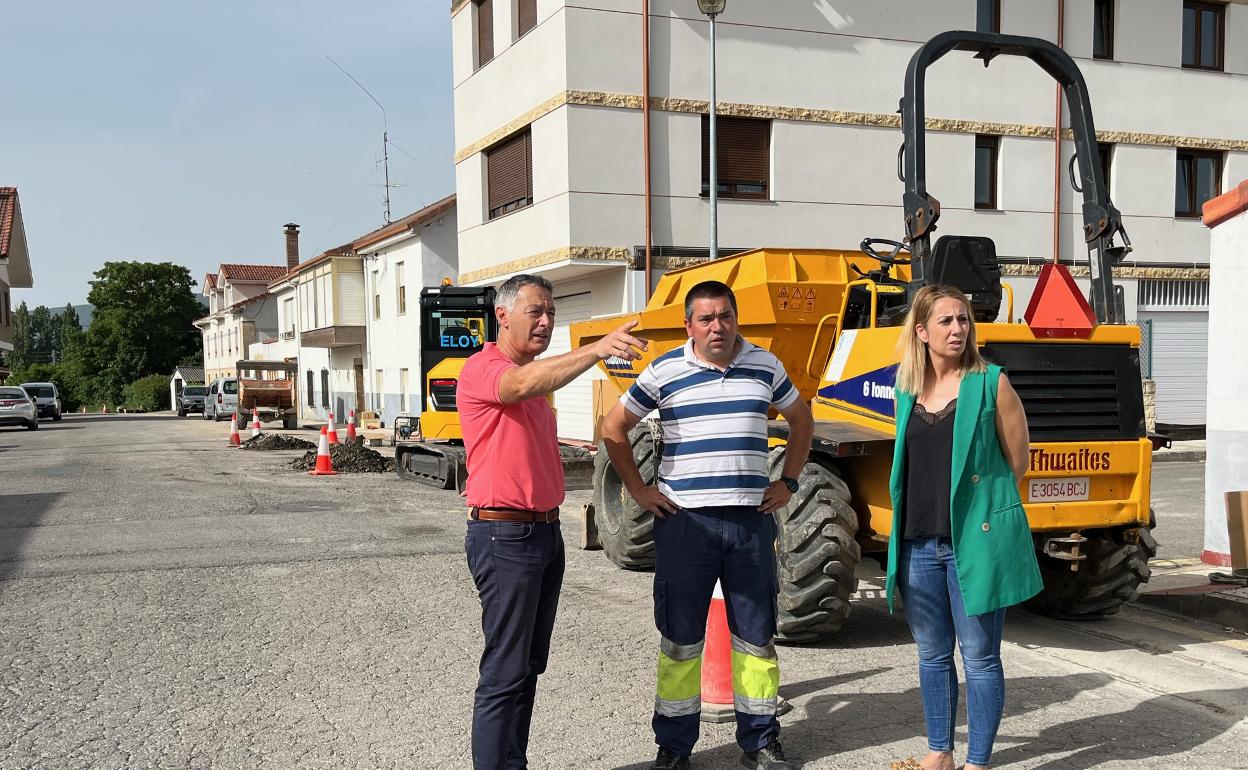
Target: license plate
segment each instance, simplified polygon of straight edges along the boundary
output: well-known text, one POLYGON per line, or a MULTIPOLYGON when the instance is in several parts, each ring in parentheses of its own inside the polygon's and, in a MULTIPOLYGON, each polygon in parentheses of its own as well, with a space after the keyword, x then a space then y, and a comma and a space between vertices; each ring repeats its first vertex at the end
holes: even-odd
POLYGON ((1059 479, 1038 479, 1030 480, 1028 496, 1030 502, 1084 501, 1089 499, 1090 478, 1086 477, 1059 479))
POLYGON ((11 411, 15 408, 11 405, 0 405, 0 410, 7 410, 11 411))

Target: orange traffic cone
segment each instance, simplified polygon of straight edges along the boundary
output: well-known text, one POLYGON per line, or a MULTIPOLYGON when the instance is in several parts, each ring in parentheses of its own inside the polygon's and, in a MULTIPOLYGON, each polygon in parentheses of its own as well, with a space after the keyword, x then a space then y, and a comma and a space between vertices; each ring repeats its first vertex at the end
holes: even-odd
POLYGON ((316 476, 323 475, 338 475, 332 466, 332 460, 330 455, 327 429, 324 425, 321 430, 321 434, 319 442, 315 469, 307 473, 310 475, 316 476))
POLYGON ((237 416, 236 414, 231 417, 229 439, 227 444, 231 447, 239 447, 241 444, 238 426, 237 416))
POLYGON ((335 428, 333 413, 330 411, 327 428, 327 439, 329 444, 340 444, 335 428))
POLYGON ((261 424, 258 415, 257 409, 253 408, 252 413, 251 434, 251 438, 256 438, 260 436, 262 432, 261 424))
POLYGON ((707 625, 701 675, 701 721, 720 723, 733 721, 735 717, 732 683, 731 642, 721 584, 717 581, 708 614, 707 625))
POLYGON ((353 408, 349 413, 349 417, 347 427, 347 436, 348 442, 354 442, 357 438, 355 414, 353 408))

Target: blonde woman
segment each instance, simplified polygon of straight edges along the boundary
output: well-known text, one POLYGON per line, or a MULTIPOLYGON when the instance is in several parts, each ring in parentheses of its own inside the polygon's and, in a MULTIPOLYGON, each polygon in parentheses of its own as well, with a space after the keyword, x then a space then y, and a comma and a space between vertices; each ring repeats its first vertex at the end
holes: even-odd
POLYGON ((1029 436, 1023 405, 1000 366, 986 365, 977 348, 971 304, 960 290, 947 286, 928 286, 917 292, 899 339, 900 362, 896 380, 896 439, 890 486, 893 510, 886 589, 891 612, 895 587, 900 591, 907 621, 918 646, 920 684, 930 753, 921 762, 907 761, 903 766, 954 770, 953 743, 958 687, 953 655, 955 640, 961 652, 966 681, 969 742, 966 769, 987 767, 1004 706, 1004 679, 1000 654, 1005 608, 1035 595, 1043 586, 1017 485, 1027 469, 1029 436))

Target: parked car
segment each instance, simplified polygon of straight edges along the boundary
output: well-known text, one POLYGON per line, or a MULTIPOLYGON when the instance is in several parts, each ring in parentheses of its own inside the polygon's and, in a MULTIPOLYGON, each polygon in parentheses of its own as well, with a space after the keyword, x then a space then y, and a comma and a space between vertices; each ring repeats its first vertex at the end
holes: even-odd
POLYGON ((235 414, 237 409, 239 385, 237 378, 218 378, 209 384, 204 406, 203 419, 217 421, 228 418, 235 414))
POLYGON ((192 412, 204 413, 205 402, 208 391, 208 386, 185 386, 179 395, 178 402, 175 406, 178 417, 183 417, 192 412))
POLYGON ((63 404, 56 385, 48 382, 21 383, 20 387, 27 392, 34 401, 40 418, 50 417, 55 421, 60 421, 62 416, 63 404))
POLYGON ((16 425, 23 426, 30 430, 37 430, 39 426, 37 408, 35 402, 27 392, 20 387, 6 387, 0 386, 0 426, 9 426, 16 425))

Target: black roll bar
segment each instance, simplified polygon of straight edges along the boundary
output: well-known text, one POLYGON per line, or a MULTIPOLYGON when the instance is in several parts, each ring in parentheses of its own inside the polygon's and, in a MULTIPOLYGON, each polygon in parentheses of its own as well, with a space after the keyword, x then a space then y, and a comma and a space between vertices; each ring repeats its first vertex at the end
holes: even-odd
POLYGON ((927 68, 953 50, 971 51, 987 66, 997 55, 1028 57, 1060 84, 1068 104, 1077 160, 1079 184, 1074 189, 1082 191, 1083 234, 1088 248, 1092 290, 1091 301, 1098 323, 1115 324, 1126 323, 1122 288, 1113 282, 1112 270, 1132 248, 1122 224, 1120 212, 1113 206, 1104 181, 1086 83, 1074 60, 1058 46, 1039 38, 970 31, 949 31, 935 36, 914 53, 908 65, 903 98, 900 103, 903 137, 904 219, 912 260, 912 284, 915 291, 926 283, 930 274, 931 236, 940 215, 940 202, 927 193, 925 142, 925 81, 927 68), (1115 235, 1122 235, 1122 245, 1114 245, 1115 235))

